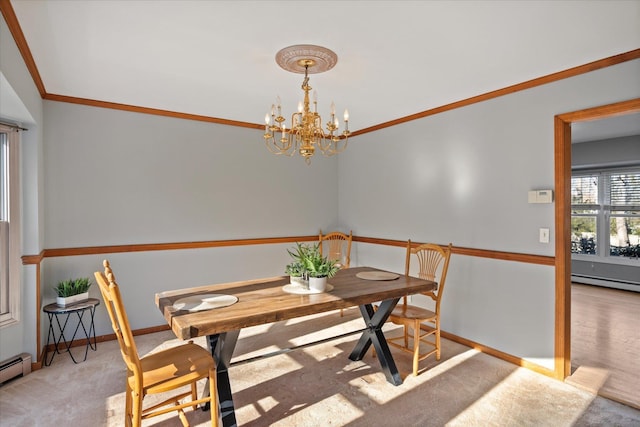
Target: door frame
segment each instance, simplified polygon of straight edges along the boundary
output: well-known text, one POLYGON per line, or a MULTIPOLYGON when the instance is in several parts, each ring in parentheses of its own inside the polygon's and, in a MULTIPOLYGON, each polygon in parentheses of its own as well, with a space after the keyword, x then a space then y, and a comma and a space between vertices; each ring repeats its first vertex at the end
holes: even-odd
POLYGON ((640 98, 620 102, 562 114, 556 115, 554 119, 555 205, 555 227, 556 231, 555 246, 555 355, 554 371, 556 378, 563 380, 571 374, 571 266, 570 217, 571 200, 570 196, 571 176, 571 123, 590 121, 640 112, 640 98))

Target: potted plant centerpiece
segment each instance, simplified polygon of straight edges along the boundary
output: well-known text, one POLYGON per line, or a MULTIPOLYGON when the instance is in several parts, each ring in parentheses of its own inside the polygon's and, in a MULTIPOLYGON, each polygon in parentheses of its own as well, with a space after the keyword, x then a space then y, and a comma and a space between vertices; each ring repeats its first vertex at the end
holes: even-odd
POLYGON ((285 267, 285 273, 290 275, 290 283, 317 292, 325 292, 327 285, 327 278, 333 277, 339 269, 336 261, 332 261, 320 254, 319 244, 312 245, 306 244, 296 243, 295 251, 287 250, 293 261, 285 267))
POLYGON ((90 279, 85 277, 85 278, 70 279, 59 282, 53 289, 56 291, 57 297, 56 301, 57 305, 63 307, 79 302, 87 300, 89 297, 88 290, 91 285, 90 279))
POLYGON ((337 261, 329 260, 328 258, 321 255, 319 249, 319 243, 310 248, 304 255, 302 262, 303 265, 309 278, 309 289, 312 291, 325 292, 327 285, 327 279, 333 277, 338 272, 339 268, 337 261))

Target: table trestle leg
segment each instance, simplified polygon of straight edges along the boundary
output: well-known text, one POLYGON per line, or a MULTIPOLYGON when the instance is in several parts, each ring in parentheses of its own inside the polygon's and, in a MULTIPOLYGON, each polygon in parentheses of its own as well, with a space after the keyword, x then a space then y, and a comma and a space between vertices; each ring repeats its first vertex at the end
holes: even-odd
MULTIPOLYGON (((228 371, 232 355, 236 345, 240 330, 236 330, 220 334, 210 335, 207 336, 207 345, 216 361, 216 365, 218 396, 223 425, 225 427, 237 427, 237 424, 231 390, 228 371)), ((205 386, 205 393, 208 393, 208 383, 205 386)), ((208 403, 203 409, 209 410, 208 403)))
POLYGON ((360 305, 360 310, 366 326, 358 342, 349 357, 350 360, 357 361, 362 359, 372 344, 375 350, 382 369, 386 377, 387 381, 396 386, 402 384, 402 380, 394 361, 385 337, 382 331, 382 327, 400 299, 398 298, 383 300, 378 309, 374 310, 371 304, 360 305))

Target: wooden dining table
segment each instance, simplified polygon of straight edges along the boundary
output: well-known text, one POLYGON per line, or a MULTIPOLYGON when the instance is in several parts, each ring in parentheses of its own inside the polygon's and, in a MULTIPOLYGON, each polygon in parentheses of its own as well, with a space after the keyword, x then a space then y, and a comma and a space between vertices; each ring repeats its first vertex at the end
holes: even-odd
POLYGON ((162 292, 156 295, 156 304, 177 337, 185 340, 203 336, 207 336, 207 344, 217 363, 217 385, 223 426, 236 426, 236 421, 228 372, 240 329, 339 309, 358 306, 364 322, 364 328, 356 333, 362 333, 348 359, 355 361, 361 360, 372 344, 387 380, 394 385, 400 385, 402 381, 381 328, 402 296, 435 290, 438 286, 435 282, 376 269, 371 267, 356 267, 341 270, 329 280, 330 287, 325 292, 312 294, 286 292, 289 288, 289 276, 284 276, 202 286, 162 292), (208 310, 206 305, 194 307, 181 302, 197 300, 200 296, 206 301, 213 293, 228 305, 217 307, 215 301, 208 310))

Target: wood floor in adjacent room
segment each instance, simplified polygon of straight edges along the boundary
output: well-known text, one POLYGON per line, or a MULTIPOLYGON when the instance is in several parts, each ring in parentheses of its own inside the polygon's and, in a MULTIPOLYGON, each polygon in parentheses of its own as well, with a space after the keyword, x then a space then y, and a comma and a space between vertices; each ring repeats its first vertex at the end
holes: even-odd
POLYGON ((640 409, 640 292, 635 292, 573 283, 571 299, 571 358, 572 374, 565 382, 596 392, 601 396, 618 401, 627 405, 640 409))

